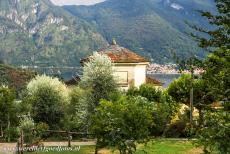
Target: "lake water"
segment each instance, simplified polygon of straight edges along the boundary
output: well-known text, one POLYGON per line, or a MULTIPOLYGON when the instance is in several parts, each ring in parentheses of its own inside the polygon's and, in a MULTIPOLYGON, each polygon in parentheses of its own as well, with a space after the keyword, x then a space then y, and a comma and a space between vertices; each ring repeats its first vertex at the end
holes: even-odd
POLYGON ((164 86, 162 87, 167 88, 172 81, 180 77, 181 74, 162 74, 158 73, 160 74, 151 74, 149 75, 160 81, 165 84, 162 85, 164 86))

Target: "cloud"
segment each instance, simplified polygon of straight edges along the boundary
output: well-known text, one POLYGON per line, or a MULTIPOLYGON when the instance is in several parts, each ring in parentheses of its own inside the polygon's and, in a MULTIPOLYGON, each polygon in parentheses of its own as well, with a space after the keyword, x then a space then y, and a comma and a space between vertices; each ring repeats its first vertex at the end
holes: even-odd
POLYGON ((59 5, 91 5, 101 2, 106 1, 104 0, 51 0, 54 4, 59 5))

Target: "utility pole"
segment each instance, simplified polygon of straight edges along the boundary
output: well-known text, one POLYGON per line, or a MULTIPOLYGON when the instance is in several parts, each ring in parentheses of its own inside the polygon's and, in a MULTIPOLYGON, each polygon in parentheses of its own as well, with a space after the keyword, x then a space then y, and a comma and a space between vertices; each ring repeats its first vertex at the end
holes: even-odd
POLYGON ((193 87, 194 77, 194 69, 192 65, 191 67, 191 81, 190 85, 191 83, 190 92, 190 127, 192 127, 193 121, 193 99, 194 95, 193 97, 194 91, 193 87))

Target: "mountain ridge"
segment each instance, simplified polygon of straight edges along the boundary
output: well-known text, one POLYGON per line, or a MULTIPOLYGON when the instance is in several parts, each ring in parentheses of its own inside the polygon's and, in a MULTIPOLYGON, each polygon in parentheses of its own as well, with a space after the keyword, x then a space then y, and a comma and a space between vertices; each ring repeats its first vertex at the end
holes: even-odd
POLYGON ((199 9, 205 9, 214 10, 215 5, 210 2, 213 0, 207 0, 204 2, 200 0, 110 0, 90 6, 56 6, 48 0, 0 0, 0 60, 8 64, 30 66, 79 66, 80 59, 105 46, 115 38, 118 44, 136 52, 141 55, 149 58, 153 63, 174 63, 173 57, 174 53, 181 57, 187 57, 193 54, 199 57, 204 57, 205 55, 195 42, 187 33, 194 32, 184 21, 189 19, 191 23, 207 26, 207 22, 194 10, 199 9))
POLYGON ((106 45, 107 43, 101 35, 89 24, 85 21, 72 15, 60 7, 54 5, 48 0, 1 0, 0 15, 0 41, 1 39, 0 48, 0 59, 3 59, 7 63, 18 65, 36 65, 47 64, 56 66, 77 65, 81 57, 89 54, 93 51, 106 45), (9 44, 16 44, 12 46, 9 44))
POLYGON ((206 0, 207 4, 199 0, 157 0, 145 0, 141 1, 135 0, 107 0, 107 1, 90 6, 64 6, 62 7, 74 15, 85 20, 95 26, 105 39, 109 42, 114 38, 116 38, 118 43, 125 47, 135 51, 144 56, 151 57, 153 62, 161 63, 174 62, 173 56, 175 52, 179 57, 187 57, 194 54, 199 57, 204 57, 205 55, 194 40, 188 35, 189 33, 196 32, 185 23, 186 20, 194 24, 205 26, 208 26, 207 21, 201 17, 197 10, 203 9, 214 10, 215 6, 212 0, 206 0))

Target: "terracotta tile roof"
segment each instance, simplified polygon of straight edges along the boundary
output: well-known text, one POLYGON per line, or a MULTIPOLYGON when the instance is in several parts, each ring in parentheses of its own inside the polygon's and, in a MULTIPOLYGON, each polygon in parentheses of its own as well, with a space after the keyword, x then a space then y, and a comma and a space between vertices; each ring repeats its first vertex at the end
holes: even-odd
POLYGON ((162 86, 164 84, 162 82, 150 76, 146 76, 146 82, 147 84, 151 84, 159 86, 162 86))
POLYGON ((68 86, 78 85, 78 84, 80 81, 80 77, 78 76, 75 77, 70 79, 71 80, 65 81, 65 84, 68 86))
MULTIPOLYGON (((111 58, 112 62, 117 63, 133 63, 150 62, 147 59, 131 51, 130 50, 123 47, 121 47, 118 45, 111 45, 107 47, 99 50, 98 53, 105 54, 109 57, 111 58)), ((83 63, 89 60, 89 57, 86 58, 81 60, 81 63, 83 63)))
POLYGON ((110 57, 113 62, 116 63, 135 63, 146 62, 150 62, 147 59, 133 52, 128 49, 121 47, 118 45, 112 45, 107 48, 102 49, 99 51, 97 52, 104 54, 105 54, 109 57, 110 57))

